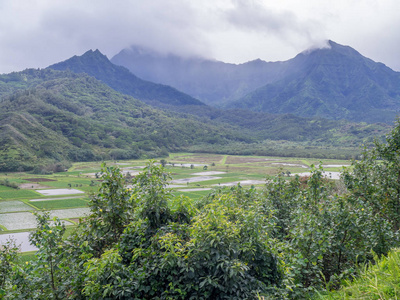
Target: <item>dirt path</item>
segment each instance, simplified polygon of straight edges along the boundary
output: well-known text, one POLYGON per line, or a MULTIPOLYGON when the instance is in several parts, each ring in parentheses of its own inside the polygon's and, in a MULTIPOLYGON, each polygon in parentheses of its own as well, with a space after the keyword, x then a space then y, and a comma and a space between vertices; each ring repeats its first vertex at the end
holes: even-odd
POLYGON ((52 187, 44 185, 43 185, 35 183, 22 183, 24 184, 20 184, 19 187, 21 189, 47 189, 52 187))

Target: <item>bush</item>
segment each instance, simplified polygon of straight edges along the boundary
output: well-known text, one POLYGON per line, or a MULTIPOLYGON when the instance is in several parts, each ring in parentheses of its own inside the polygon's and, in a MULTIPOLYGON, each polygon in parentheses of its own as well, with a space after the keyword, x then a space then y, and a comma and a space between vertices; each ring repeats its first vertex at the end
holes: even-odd
POLYGON ((127 297, 145 299, 196 299, 201 298, 224 299, 241 299, 254 298, 257 292, 267 293, 280 284, 282 278, 273 244, 261 223, 256 212, 260 209, 256 206, 245 208, 242 204, 241 198, 226 194, 216 196, 215 201, 205 205, 199 212, 192 208, 181 198, 172 210, 170 206, 171 195, 165 188, 167 176, 161 167, 151 163, 143 173, 135 178, 132 198, 137 205, 135 217, 122 233, 119 245, 116 249, 105 252, 99 259, 95 258, 87 262, 85 274, 89 279, 84 289, 86 295, 96 296, 105 295, 112 298, 127 297))
POLYGON ((19 189, 19 187, 17 183, 13 182, 10 182, 7 178, 3 180, 0 180, 0 185, 6 186, 9 187, 16 189, 19 189))

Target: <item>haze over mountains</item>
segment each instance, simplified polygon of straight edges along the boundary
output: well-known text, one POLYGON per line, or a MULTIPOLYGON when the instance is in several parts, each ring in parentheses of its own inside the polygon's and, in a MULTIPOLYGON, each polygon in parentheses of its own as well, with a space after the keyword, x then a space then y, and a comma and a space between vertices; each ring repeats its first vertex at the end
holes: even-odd
POLYGON ((139 77, 156 82, 170 85, 210 105, 218 106, 242 108, 271 113, 292 113, 300 116, 313 117, 317 116, 331 119, 346 119, 354 121, 392 123, 400 108, 400 74, 380 63, 375 62, 363 56, 352 48, 329 41, 328 47, 306 51, 287 61, 281 62, 268 62, 257 60, 238 65, 199 58, 183 58, 173 55, 162 55, 150 50, 134 47, 122 51, 111 59, 113 63, 124 66, 139 77))
POLYGON ((185 59, 174 56, 164 57, 142 50, 135 54, 140 70, 160 79, 166 76, 172 81, 187 83, 186 93, 167 85, 144 80, 124 67, 113 64, 99 50, 87 52, 41 70, 32 69, 0 75, 0 171, 31 170, 54 170, 54 166, 61 168, 70 161, 137 158, 165 155, 170 151, 192 151, 237 154, 278 155, 351 158, 361 143, 370 141, 388 131, 390 126, 382 124, 359 124, 344 120, 333 120, 344 118, 360 120, 370 123, 377 121, 393 122, 399 106, 399 74, 362 56, 353 49, 330 42, 331 48, 302 53, 289 61, 269 63, 258 60, 240 65, 229 64, 197 58, 185 59), (192 88, 199 95, 207 96, 208 105, 188 94, 192 88))

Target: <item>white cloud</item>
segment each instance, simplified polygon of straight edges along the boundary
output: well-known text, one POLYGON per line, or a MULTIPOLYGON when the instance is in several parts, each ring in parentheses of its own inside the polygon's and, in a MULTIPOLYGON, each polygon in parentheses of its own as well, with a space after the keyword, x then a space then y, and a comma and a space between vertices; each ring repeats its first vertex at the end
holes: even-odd
POLYGON ((339 43, 349 45, 368 57, 385 63, 390 67, 400 70, 398 55, 400 44, 400 36, 398 32, 400 21, 396 14, 400 9, 400 2, 396 0, 338 0, 334 1, 322 0, 284 0, 278 1, 246 0, 204 0, 200 1, 180 0, 160 0, 144 1, 122 0, 57 0, 1 0, 0 5, 0 72, 18 71, 28 67, 42 67, 97 48, 110 58, 124 48, 132 44, 137 44, 157 49, 163 52, 172 52, 184 55, 192 54, 215 58, 225 61, 238 63, 259 58, 269 61, 289 59, 304 50, 318 44, 327 39, 331 39, 339 43))

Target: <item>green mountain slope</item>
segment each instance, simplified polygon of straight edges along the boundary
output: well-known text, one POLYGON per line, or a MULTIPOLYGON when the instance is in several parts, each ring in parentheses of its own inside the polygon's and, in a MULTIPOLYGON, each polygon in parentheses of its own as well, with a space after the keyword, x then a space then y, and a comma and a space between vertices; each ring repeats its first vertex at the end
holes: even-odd
MULTIPOLYGON (((271 140, 297 142, 303 143, 309 146, 322 145, 337 147, 337 152, 340 152, 340 147, 354 147, 354 152, 357 152, 357 150, 362 143, 372 142, 375 137, 381 137, 391 129, 390 125, 383 123, 376 123, 372 124, 351 122, 346 120, 332 120, 321 118, 309 118, 296 116, 292 114, 275 114, 260 112, 256 112, 243 109, 220 109, 208 106, 199 107, 183 106, 178 107, 173 107, 173 111, 182 113, 184 115, 190 115, 205 123, 221 124, 233 126, 239 131, 256 141, 271 140)), ((250 150, 245 153, 253 153, 250 150)))
POLYGON ((377 122, 383 122, 392 123, 395 119, 400 108, 400 74, 384 66, 364 57, 352 48, 339 45, 330 40, 330 49, 320 49, 298 55, 291 62, 294 72, 277 82, 268 84, 262 87, 233 103, 229 106, 273 113, 291 113, 301 116, 311 117, 316 116, 332 119, 345 119, 372 123, 377 122))
POLYGON ((170 85, 210 105, 221 107, 249 109, 255 111, 281 114, 290 113, 305 117, 320 117, 337 120, 342 119, 372 123, 377 122, 393 123, 400 108, 400 73, 392 70, 381 63, 377 63, 363 56, 352 48, 330 41, 326 48, 306 51, 289 60, 281 62, 268 62, 257 60, 238 65, 200 58, 184 58, 172 54, 164 55, 148 49, 137 47, 123 50, 111 59, 113 63, 125 66, 135 74, 147 80, 170 85))
POLYGON ((157 105, 158 102, 171 105, 204 105, 202 102, 169 86, 155 83, 143 80, 134 75, 127 69, 123 67, 115 65, 109 61, 105 55, 101 54, 99 50, 89 50, 81 56, 75 56, 62 62, 51 65, 49 68, 56 70, 69 70, 76 73, 85 73, 105 83, 115 90, 133 97, 137 99, 157 105))
MULTIPOLYGON (((55 71, 60 78, 43 81, 34 87, 3 97, 0 103, 0 132, 2 148, 0 155, 0 167, 2 171, 19 168, 30 169, 51 159, 55 161, 70 160, 76 161, 112 158, 118 159, 139 157, 144 155, 151 156, 165 154, 169 151, 179 150, 186 146, 204 143, 211 141, 216 144, 231 141, 250 141, 248 137, 228 127, 207 124, 191 119, 179 118, 152 108, 140 101, 129 96, 120 94, 92 77, 86 75, 55 71)), ((34 70, 36 75, 41 76, 41 71, 34 70)), ((48 70, 42 71, 47 75, 48 70)))
MULTIPOLYGON (((222 151, 234 154, 284 154, 288 146, 291 150, 292 155, 306 155, 310 153, 308 146, 316 147, 313 155, 318 154, 320 149, 332 146, 347 147, 345 155, 353 155, 361 142, 383 134, 387 131, 389 126, 379 125, 356 124, 344 121, 304 118, 291 115, 277 115, 240 110, 222 110, 204 105, 173 105, 157 102, 163 109, 154 108, 130 96, 119 93, 100 81, 88 75, 50 69, 39 70, 29 69, 24 71, 0 76, 0 171, 31 170, 60 170, 71 161, 81 161, 111 159, 123 159, 164 155, 171 151, 186 151, 215 152, 222 151), (295 143, 302 143, 302 152, 298 151, 295 143), (268 146, 275 140, 273 148, 268 146)), ((331 148, 330 152, 335 158, 340 154, 340 150, 331 148)))
POLYGON ((9 113, 4 113, 0 114, 0 170, 4 171, 29 170, 38 165, 50 165, 56 161, 63 165, 70 152, 76 148, 69 143, 68 139, 46 127, 39 123, 37 119, 27 112, 13 112, 9 113))

